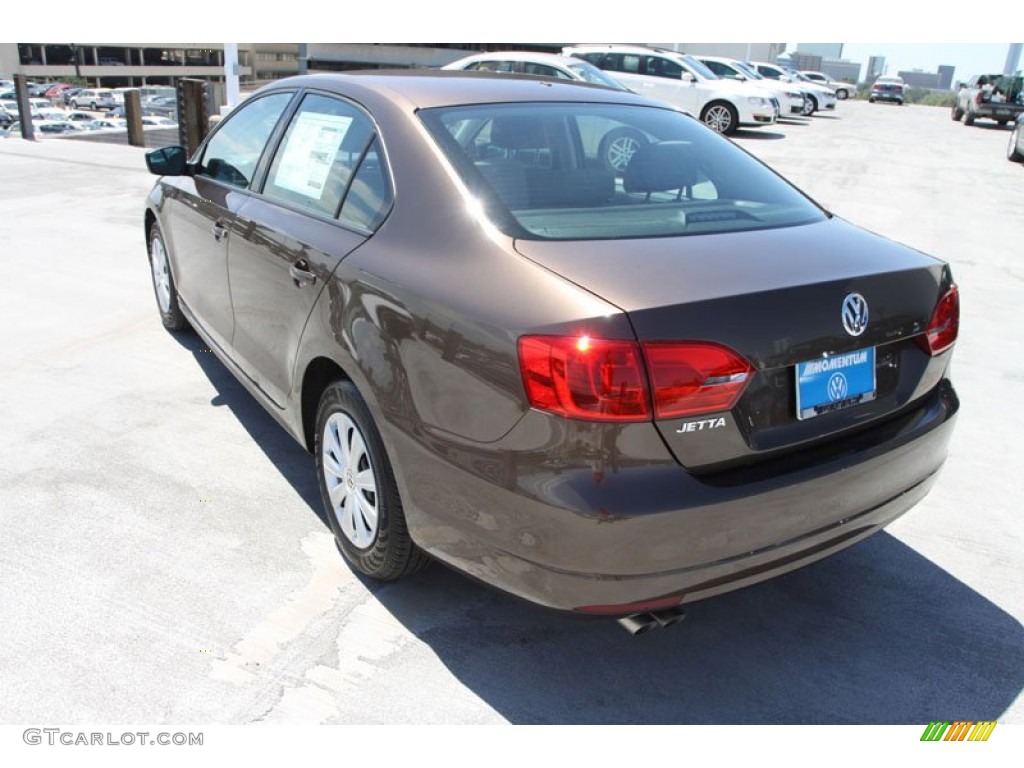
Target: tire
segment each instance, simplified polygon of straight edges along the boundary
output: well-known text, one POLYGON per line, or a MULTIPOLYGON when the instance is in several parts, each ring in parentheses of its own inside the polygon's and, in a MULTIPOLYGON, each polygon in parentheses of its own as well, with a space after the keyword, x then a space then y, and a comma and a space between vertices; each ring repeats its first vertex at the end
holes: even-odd
POLYGON ((1024 155, 1017 148, 1019 142, 1021 131, 1021 124, 1017 123, 1010 136, 1007 151, 1007 159, 1012 162, 1024 162, 1024 155))
POLYGON ((158 225, 154 224, 150 236, 148 251, 150 270, 155 295, 163 326, 170 331, 181 331, 188 328, 188 323, 181 310, 171 269, 169 253, 158 225))
POLYGON ((338 380, 328 385, 321 397, 317 413, 314 451, 322 500, 340 552, 349 564, 360 573, 380 581, 393 581, 420 571, 430 560, 413 542, 408 532, 396 481, 382 439, 365 402, 354 385, 350 381, 338 380))
POLYGON ((627 128, 618 128, 610 131, 602 138, 598 150, 598 155, 607 170, 620 174, 624 172, 635 152, 642 146, 648 143, 646 137, 638 130, 627 128))
POLYGON ((997 121, 999 126, 1003 127, 1007 125, 1009 121, 1004 119, 1003 120, 999 120, 997 121))
POLYGON ((714 101, 705 106, 701 114, 701 120, 704 124, 722 135, 729 136, 734 134, 738 128, 739 118, 736 108, 727 102, 723 101, 714 101))
POLYGON ((90 107, 91 107, 91 111, 99 111, 98 107, 96 102, 91 102, 90 107))
POLYGON ((952 108, 951 115, 952 120, 958 122, 963 118, 964 114, 963 110, 960 109, 958 104, 954 104, 952 108))
POLYGON ((869 97, 869 103, 875 103, 875 99, 869 97))
POLYGON ((848 97, 848 91, 845 89, 841 88, 835 91, 837 100, 846 100, 848 97))
POLYGON ((813 114, 819 110, 819 103, 816 97, 810 94, 809 98, 811 106, 810 108, 809 115, 813 114))
POLYGON ((975 116, 969 108, 965 111, 964 120, 964 125, 968 126, 972 126, 975 121, 975 116))
POLYGON ((898 106, 901 106, 905 103, 901 100, 898 100, 897 103, 898 106))

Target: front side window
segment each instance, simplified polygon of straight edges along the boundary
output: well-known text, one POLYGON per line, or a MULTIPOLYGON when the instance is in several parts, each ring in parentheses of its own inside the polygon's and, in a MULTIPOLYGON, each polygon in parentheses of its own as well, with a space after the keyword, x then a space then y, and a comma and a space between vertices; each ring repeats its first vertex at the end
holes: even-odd
POLYGON ((564 79, 568 80, 573 78, 563 72, 553 67, 547 65, 531 62, 523 62, 523 74, 564 79))
POLYGON ((292 98, 293 93, 278 93, 256 99, 240 106, 212 136, 204 149, 199 170, 200 174, 229 185, 246 189, 250 184, 268 140, 283 112, 292 98))
POLYGON ((681 65, 669 59, 658 56, 647 56, 645 59, 646 75, 678 80, 681 76, 683 69, 681 65))
POLYGON ((263 193, 269 198, 285 202, 307 211, 334 218, 353 174, 374 134, 373 125, 363 112, 343 100, 309 93, 303 100, 291 121, 272 162, 263 193))
POLYGON ((669 108, 595 103, 524 103, 435 108, 420 111, 421 118, 452 164, 496 226, 512 237, 531 239, 580 240, 677 236, 795 226, 823 220, 826 215, 801 193, 742 150, 690 117, 669 108))

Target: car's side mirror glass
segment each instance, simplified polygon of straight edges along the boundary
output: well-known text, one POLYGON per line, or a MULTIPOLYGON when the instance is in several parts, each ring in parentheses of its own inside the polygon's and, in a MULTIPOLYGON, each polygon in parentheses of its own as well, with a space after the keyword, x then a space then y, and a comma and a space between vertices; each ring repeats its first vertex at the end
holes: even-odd
POLYGON ((187 175, 187 154, 185 148, 180 146, 169 146, 149 152, 145 156, 146 163, 150 172, 159 176, 180 176, 187 175))

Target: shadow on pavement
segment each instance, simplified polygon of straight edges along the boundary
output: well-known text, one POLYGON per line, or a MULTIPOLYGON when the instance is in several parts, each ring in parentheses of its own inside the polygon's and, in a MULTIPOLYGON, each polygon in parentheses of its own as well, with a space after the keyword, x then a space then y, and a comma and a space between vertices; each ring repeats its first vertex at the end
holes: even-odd
MULTIPOLYGON (((903 543, 883 532, 822 562, 765 583, 689 606, 687 622, 632 638, 612 620, 584 618, 543 610, 481 585, 438 564, 403 582, 384 584, 361 579, 383 606, 430 648, 456 678, 502 716, 515 723, 819 723, 926 724, 932 720, 997 720, 1024 688, 1024 629, 1016 619, 903 543)), ((188 350, 218 391, 211 405, 226 405, 327 529, 311 458, 261 407, 214 356, 200 352, 206 344, 191 332, 174 336, 188 350)))
POLYGON ((776 140, 785 138, 785 134, 769 131, 764 131, 755 129, 749 130, 740 129, 730 138, 743 140, 747 139, 764 140, 776 140))
POLYGON ((180 345, 191 352, 196 362, 219 393, 211 401, 211 406, 227 406, 276 468, 330 532, 330 527, 321 499, 315 467, 311 457, 265 410, 246 390, 216 356, 200 351, 209 347, 194 331, 172 334, 180 345))
POLYGON ((465 686, 514 723, 663 723, 667 724, 796 723, 926 724, 932 720, 996 719, 1012 704, 1024 685, 1024 630, 1017 620, 885 532, 825 561, 758 586, 690 605, 684 624, 633 638, 611 620, 584 619, 543 611, 479 585, 437 565, 410 581, 374 587, 377 599, 425 643, 465 686))

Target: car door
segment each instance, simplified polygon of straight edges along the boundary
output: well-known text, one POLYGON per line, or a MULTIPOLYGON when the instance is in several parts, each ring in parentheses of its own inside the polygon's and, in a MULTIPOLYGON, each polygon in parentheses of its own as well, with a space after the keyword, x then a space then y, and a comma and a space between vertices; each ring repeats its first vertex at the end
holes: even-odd
POLYGON ((391 195, 373 122, 361 109, 339 97, 312 92, 305 94, 276 149, 259 196, 250 197, 238 212, 237 235, 229 247, 228 265, 235 322, 233 345, 237 363, 271 400, 282 406, 290 392, 293 365, 301 336, 314 303, 340 260, 366 240, 390 205, 391 195))
POLYGON ((167 223, 173 256, 174 275, 179 295, 196 320, 223 350, 230 349, 234 325, 228 279, 227 258, 228 243, 234 229, 236 213, 248 196, 248 190, 271 134, 294 95, 294 91, 270 94, 245 103, 234 111, 209 138, 196 159, 194 175, 181 178, 179 183, 168 188, 168 212, 164 219, 167 223))
POLYGON ((646 81, 653 84, 643 93, 680 107, 692 115, 699 116, 704 101, 703 90, 698 84, 697 76, 672 59, 656 55, 643 56, 642 65, 646 81), (685 72, 689 76, 686 80, 682 79, 685 72))

